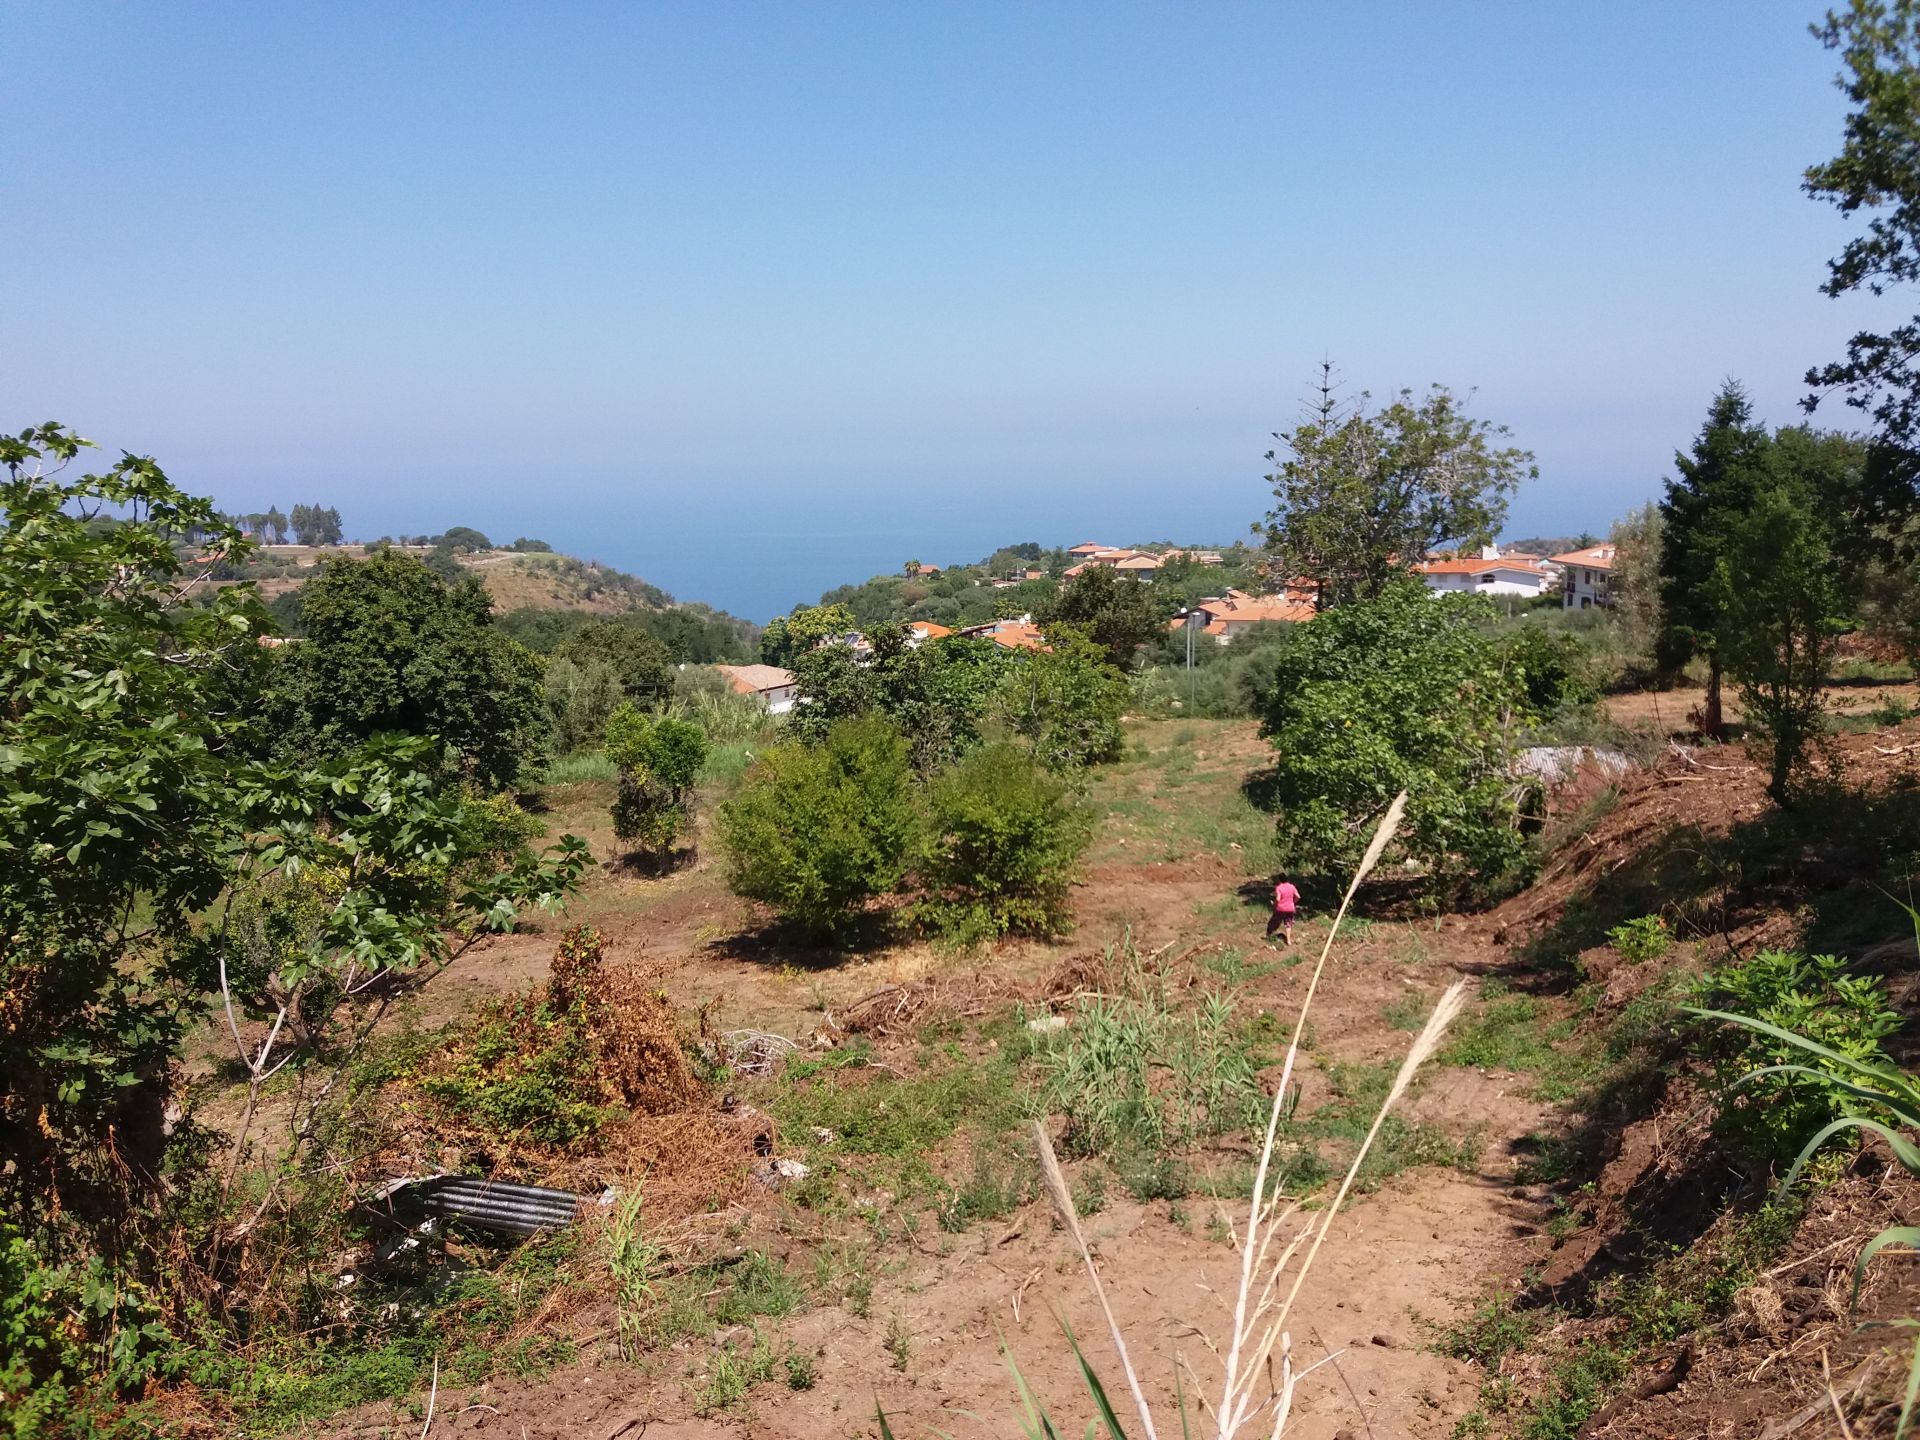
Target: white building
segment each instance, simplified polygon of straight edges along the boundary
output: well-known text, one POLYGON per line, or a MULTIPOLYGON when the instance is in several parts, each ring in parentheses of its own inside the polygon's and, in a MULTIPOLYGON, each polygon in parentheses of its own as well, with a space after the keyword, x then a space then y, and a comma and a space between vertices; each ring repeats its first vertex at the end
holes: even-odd
POLYGON ((1616 552, 1614 545, 1603 544, 1551 557, 1563 569, 1562 598, 1563 609, 1582 609, 1612 606, 1611 572, 1616 552))
POLYGON ((1416 567, 1430 590, 1437 594, 1470 593, 1535 598, 1546 592, 1552 578, 1549 569, 1536 557, 1523 555, 1502 555, 1496 546, 1485 546, 1477 558, 1427 561, 1416 567))
POLYGON ((785 714, 793 708, 797 692, 796 676, 784 668, 759 663, 742 665, 719 665, 715 666, 736 693, 754 696, 771 715, 785 714))

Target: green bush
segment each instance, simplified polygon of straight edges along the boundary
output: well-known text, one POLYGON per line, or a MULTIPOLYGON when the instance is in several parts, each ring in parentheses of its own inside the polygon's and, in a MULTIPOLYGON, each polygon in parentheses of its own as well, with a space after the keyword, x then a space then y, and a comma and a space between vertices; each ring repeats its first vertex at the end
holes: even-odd
POLYGON ((563 757, 598 746, 610 715, 623 698, 619 675, 610 663, 590 658, 579 662, 561 655, 547 661, 544 680, 545 702, 549 720, 552 754, 563 757))
POLYGON ((1071 928, 1069 892, 1091 832, 1091 819, 1067 783, 1043 771, 1031 756, 1012 744, 1000 742, 973 751, 936 779, 930 790, 930 839, 920 872, 927 892, 914 908, 917 918, 949 940, 968 945, 1012 933, 1053 935, 1071 928))
POLYGON ((818 937, 842 937, 870 900, 896 889, 910 866, 920 833, 907 741, 884 720, 865 716, 835 725, 817 748, 789 742, 766 751, 744 778, 740 790, 720 811, 720 837, 728 859, 728 881, 735 894, 771 905, 782 918, 818 937))
POLYGON ((620 778, 612 813, 616 835, 655 857, 666 855, 691 824, 690 795, 708 755, 707 738, 696 724, 673 717, 646 714, 631 702, 623 702, 608 719, 605 749, 620 778))
POLYGON ((568 1148, 593 1137, 614 1113, 601 1102, 602 1087, 597 1073, 600 1056, 580 1008, 555 1004, 550 997, 516 997, 489 1007, 453 1045, 442 1069, 421 1079, 421 1088, 462 1119, 493 1137, 510 1138, 523 1135, 547 1145, 568 1148))
POLYGON ((1735 1014, 1797 1034, 1842 1058, 1838 1060, 1812 1056, 1801 1047, 1754 1030, 1708 1032, 1699 1043, 1712 1065, 1719 1102, 1715 1127, 1730 1146, 1751 1159, 1773 1165, 1789 1163, 1822 1127, 1841 1116, 1860 1112, 1840 1082, 1854 1079, 1845 1061, 1887 1064, 1880 1040, 1901 1026, 1878 977, 1849 976, 1838 957, 1769 950, 1701 977, 1693 999, 1702 1008, 1735 1014), (1797 1072, 1754 1076, 1754 1072, 1783 1064, 1805 1067, 1797 1072))
POLYGON ((1031 740, 1037 758, 1051 767, 1077 767, 1115 759, 1122 749, 1122 719, 1131 693, 1127 677, 1109 662, 1107 651, 1076 627, 1062 625, 1048 629, 1049 650, 1029 652, 1007 676, 1000 695, 1000 707, 1012 729, 1031 740))
POLYGON ((1655 914, 1633 918, 1607 931, 1607 940, 1623 959, 1635 964, 1659 958, 1669 950, 1671 941, 1664 920, 1655 914))
POLYGON ((137 1395, 146 1381, 178 1371, 179 1352, 145 1289, 129 1277, 115 1273, 98 1254, 73 1264, 49 1264, 30 1239, 10 1226, 0 1228, 0 1434, 17 1440, 41 1436, 96 1433, 91 1410, 122 1395, 137 1395))
POLYGON ((1523 677, 1485 627, 1492 611, 1482 597, 1434 597, 1417 581, 1400 581, 1375 600, 1342 605, 1290 630, 1277 657, 1262 732, 1275 748, 1267 805, 1278 813, 1277 839, 1283 863, 1307 873, 1335 873, 1358 858, 1377 818, 1397 791, 1406 789, 1410 799, 1397 846, 1425 866, 1445 891, 1492 891, 1524 874, 1534 857, 1522 821, 1540 807, 1512 773, 1515 731, 1536 717, 1523 677))
POLYGON ((1047 1109, 1067 1117, 1063 1145, 1075 1156, 1105 1155, 1127 1167, 1191 1149, 1200 1140, 1258 1122, 1266 1106, 1253 1058, 1236 1032, 1232 1003, 1214 994, 1194 1012, 1177 1016, 1167 1009, 1164 996, 1150 992, 1136 999, 1094 1000, 1076 1012, 1062 1042, 1045 1056, 1047 1109))

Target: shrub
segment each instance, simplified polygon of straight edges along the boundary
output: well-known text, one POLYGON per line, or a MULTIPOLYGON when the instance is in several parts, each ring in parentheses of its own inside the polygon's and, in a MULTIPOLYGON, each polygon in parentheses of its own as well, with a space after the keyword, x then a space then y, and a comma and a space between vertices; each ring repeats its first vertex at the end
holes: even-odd
POLYGON ((1013 933, 1051 935, 1071 928, 1068 895, 1080 856, 1091 836, 1091 820, 1067 784, 1042 770, 1032 757, 1003 741, 976 749, 935 780, 930 797, 931 839, 921 871, 928 892, 915 908, 917 917, 944 936, 965 945, 1013 933))
POLYGON ((1121 722, 1130 694, 1128 679, 1108 661, 1107 651, 1074 626, 1057 626, 1048 630, 1049 650, 1032 652, 1006 677, 999 704, 1013 730, 1031 740, 1036 757, 1051 767, 1076 767, 1111 760, 1121 752, 1122 740, 1121 722))
POLYGON ((1694 999, 1704 1008, 1734 1014, 1796 1034, 1840 1058, 1809 1057, 1804 1048, 1754 1029, 1739 1033, 1715 1031, 1700 1042, 1713 1066, 1719 1101, 1716 1126, 1729 1145, 1756 1161, 1777 1165, 1791 1160, 1821 1128, 1838 1117, 1859 1112, 1840 1082, 1852 1080, 1849 1062, 1887 1064, 1879 1041, 1901 1025, 1878 978, 1849 976, 1837 957, 1768 950, 1741 964, 1710 972, 1697 983, 1694 999), (1783 1064, 1804 1067, 1796 1072, 1753 1075, 1756 1071, 1783 1064))
POLYGON ((633 969, 609 970, 600 935, 586 926, 566 932, 554 954, 548 986, 487 1005, 450 1043, 421 1082, 421 1090, 445 1104, 452 1118, 495 1138, 526 1138, 564 1151, 584 1147, 623 1109, 641 1113, 667 1113, 685 1107, 698 1092, 670 1007, 662 995, 633 969))
POLYGON ((179 1369, 179 1352, 146 1288, 95 1254, 73 1263, 50 1264, 31 1240, 10 1226, 0 1226, 0 1434, 25 1440, 41 1435, 96 1434, 90 1410, 117 1395, 137 1395, 148 1380, 179 1369))
POLYGON ((1623 959, 1635 964, 1659 958, 1667 952, 1671 943, 1664 919, 1655 914, 1633 918, 1607 931, 1607 940, 1623 959))
POLYGON ((874 716, 845 721, 830 730, 818 748, 788 742, 768 750, 745 776, 740 790, 720 811, 720 836, 728 858, 728 881, 735 894, 769 904, 785 919, 818 937, 842 936, 870 899, 894 890, 908 869, 919 833, 907 742, 888 723, 874 716))
POLYGON ((929 812, 932 833, 921 870, 927 892, 914 908, 916 917, 952 941, 966 946, 1007 935, 1057 935, 1072 926, 1067 897, 1092 832, 1092 819, 1066 782, 1050 775, 1016 745, 998 743, 975 750, 932 784, 929 812))
POLYGON ((596 746, 602 738, 609 717, 623 699, 618 673, 607 662, 591 659, 578 663, 569 658, 556 656, 548 661, 545 672, 545 703, 549 719, 552 754, 565 757, 596 746))
POLYGON ((613 812, 615 834, 655 857, 666 855, 691 822, 689 797, 707 757, 707 739, 697 725, 674 717, 646 715, 631 702, 623 702, 607 721, 606 750, 620 777, 613 812))
POLYGON ((1176 1016, 1167 1010, 1163 996, 1151 993, 1136 999, 1093 1000, 1076 1014, 1063 1043, 1046 1056, 1046 1107, 1067 1117, 1064 1144, 1071 1154, 1149 1161, 1259 1120, 1265 1101, 1252 1058, 1235 1036, 1233 1004, 1213 995, 1194 1013, 1176 1016))
POLYGON ((1277 838, 1283 863, 1318 874, 1355 859, 1365 845, 1368 823, 1399 789, 1410 795, 1400 844, 1448 889, 1491 889, 1523 871, 1532 858, 1521 818, 1538 807, 1512 774, 1513 732, 1535 717, 1518 667, 1507 664, 1482 623, 1491 612, 1481 597, 1435 598, 1418 581, 1401 581, 1373 601, 1342 605, 1290 630, 1273 668, 1273 685, 1261 730, 1276 750, 1268 797, 1279 816, 1277 838))

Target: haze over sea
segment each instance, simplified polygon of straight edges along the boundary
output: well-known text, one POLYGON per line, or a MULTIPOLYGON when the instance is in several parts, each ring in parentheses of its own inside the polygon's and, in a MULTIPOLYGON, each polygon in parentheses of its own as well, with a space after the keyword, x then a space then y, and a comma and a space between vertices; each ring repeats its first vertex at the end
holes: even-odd
POLYGON ((1796 190, 1801 169, 1837 150, 1843 106, 1801 3, 1206 5, 121 5, 8 5, 0 45, 35 97, 10 107, 0 178, 17 214, 0 243, 9 342, 0 352, 8 428, 58 417, 104 443, 158 456, 177 480, 237 511, 326 501, 357 537, 474 525, 501 541, 528 534, 758 620, 902 562, 976 559, 1007 541, 1233 540, 1266 508, 1262 458, 1325 354, 1357 390, 1448 382, 1538 454, 1543 477, 1514 503, 1510 534, 1594 531, 1653 492, 1722 377, 1735 369, 1776 424, 1793 420, 1803 372, 1876 317, 1875 302, 1816 293, 1843 224, 1796 190))

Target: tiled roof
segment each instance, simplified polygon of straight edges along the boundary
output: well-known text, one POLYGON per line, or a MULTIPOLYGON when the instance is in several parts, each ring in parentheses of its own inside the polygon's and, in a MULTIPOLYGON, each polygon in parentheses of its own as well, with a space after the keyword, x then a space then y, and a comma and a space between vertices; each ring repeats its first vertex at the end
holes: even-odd
POLYGON ((954 633, 952 629, 933 622, 919 621, 914 621, 909 623, 908 629, 923 638, 929 639, 950 636, 954 633))
POLYGON ((796 677, 789 671, 780 667, 757 663, 741 665, 715 665, 737 693, 754 694, 793 685, 796 677))
POLYGON ((1431 560, 1418 565, 1415 569, 1424 574, 1478 575, 1502 569, 1538 575, 1543 574, 1540 562, 1532 557, 1510 556, 1511 557, 1431 560))
POLYGON ((1026 622, 1015 621, 1007 623, 994 629, 989 637, 996 643, 1009 648, 1046 649, 1044 636, 1038 627, 1026 622))
POLYGON ((1554 563, 1610 571, 1616 552, 1616 547, 1609 545, 1598 545, 1579 550, 1551 556, 1554 563))

